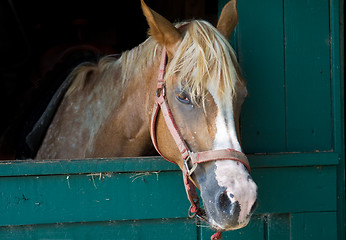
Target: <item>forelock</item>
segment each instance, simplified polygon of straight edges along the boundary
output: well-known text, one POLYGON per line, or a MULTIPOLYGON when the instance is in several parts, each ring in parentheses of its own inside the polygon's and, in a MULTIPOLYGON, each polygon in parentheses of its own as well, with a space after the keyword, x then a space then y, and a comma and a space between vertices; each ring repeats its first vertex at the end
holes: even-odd
POLYGON ((226 39, 208 22, 201 20, 194 20, 188 23, 180 23, 176 25, 178 27, 183 25, 186 30, 183 36, 182 41, 167 69, 166 79, 174 78, 183 90, 188 91, 194 103, 203 102, 207 91, 207 85, 210 84, 217 86, 219 99, 224 99, 224 95, 235 95, 235 82, 242 81, 239 74, 239 70, 234 51, 226 39))

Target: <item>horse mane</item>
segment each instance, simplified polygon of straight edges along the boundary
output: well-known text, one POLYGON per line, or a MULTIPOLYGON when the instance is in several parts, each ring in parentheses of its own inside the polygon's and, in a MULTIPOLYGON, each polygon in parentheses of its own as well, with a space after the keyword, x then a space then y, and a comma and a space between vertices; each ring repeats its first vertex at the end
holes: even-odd
MULTIPOLYGON (((211 84, 218 87, 218 94, 221 99, 227 94, 235 95, 235 84, 238 80, 243 83, 239 73, 239 68, 234 51, 227 40, 208 22, 201 20, 192 20, 194 21, 177 23, 175 27, 183 26, 185 33, 183 34, 182 41, 177 50, 166 71, 165 78, 168 80, 174 77, 180 85, 182 90, 187 91, 194 103, 203 102, 207 89, 207 85, 211 84)), ((103 57, 96 63, 85 63, 79 66, 68 76, 74 80, 66 94, 69 95, 76 90, 84 87, 90 74, 97 72, 103 76, 99 76, 105 79, 114 77, 114 71, 121 67, 121 86, 126 85, 127 81, 137 74, 140 74, 144 69, 153 64, 157 56, 157 51, 159 46, 151 36, 146 41, 131 50, 123 52, 119 59, 109 56, 103 57)))
POLYGON ((98 79, 108 79, 112 77, 117 69, 118 63, 117 59, 111 55, 107 56, 101 58, 97 63, 91 62, 84 62, 79 65, 72 71, 68 77, 72 81, 71 85, 64 96, 69 96, 74 92, 78 90, 82 90, 89 82, 88 80, 92 73, 97 73, 101 75, 98 79))
POLYGON ((133 76, 143 71, 147 67, 151 65, 154 61, 156 56, 156 50, 158 45, 150 36, 146 41, 131 50, 126 51, 122 53, 120 58, 116 58, 111 55, 100 58, 98 62, 95 63, 87 62, 81 64, 74 69, 68 77, 70 79, 72 79, 72 83, 67 92, 66 91, 66 96, 70 95, 77 90, 83 89, 88 82, 88 78, 94 73, 99 74, 99 79, 112 79, 115 75, 115 71, 118 71, 120 66, 121 72, 121 81, 119 85, 121 87, 125 86, 128 80, 133 76))
POLYGON ((153 64, 155 60, 157 55, 157 50, 159 45, 150 36, 147 40, 135 48, 129 51, 124 52, 119 60, 122 69, 121 74, 122 84, 125 85, 127 81, 131 79, 133 75, 134 76, 143 72, 147 68, 153 64))

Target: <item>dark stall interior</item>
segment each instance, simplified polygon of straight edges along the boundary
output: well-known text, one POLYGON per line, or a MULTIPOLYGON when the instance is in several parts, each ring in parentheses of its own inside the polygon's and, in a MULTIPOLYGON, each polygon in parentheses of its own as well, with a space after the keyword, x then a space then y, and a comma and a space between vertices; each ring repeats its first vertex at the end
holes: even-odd
MULTIPOLYGON (((1 112, 0 137, 0 159, 14 159, 16 155, 16 148, 25 131, 33 124, 33 115, 39 114, 49 101, 49 98, 74 67, 84 61, 95 61, 103 55, 120 53, 125 50, 131 49, 146 39, 147 24, 141 10, 139 0, 114 1, 106 0, 29 0, 5 0, 0 2, 0 99, 1 112)), ((194 18, 207 20, 215 24, 217 17, 218 1, 208 0, 147 0, 146 3, 153 9, 173 22, 194 18)))

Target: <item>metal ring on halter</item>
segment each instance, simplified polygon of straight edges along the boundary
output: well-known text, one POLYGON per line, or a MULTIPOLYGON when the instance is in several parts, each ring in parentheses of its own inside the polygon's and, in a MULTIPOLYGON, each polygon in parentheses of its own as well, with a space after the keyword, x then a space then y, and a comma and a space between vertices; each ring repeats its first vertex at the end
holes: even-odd
POLYGON ((189 156, 184 160, 184 165, 187 172, 189 176, 191 176, 193 172, 194 172, 197 167, 197 164, 192 162, 191 156, 190 154, 191 154, 189 151, 189 156), (192 164, 192 168, 190 170, 188 162, 190 160, 192 164))
POLYGON ((188 215, 190 218, 194 218, 197 214, 197 211, 193 213, 192 214, 191 210, 193 206, 191 204, 188 211, 188 215))
POLYGON ((165 88, 163 85, 162 87, 157 89, 156 92, 156 96, 158 97, 162 96, 161 95, 165 97, 166 93, 165 95, 165 88))

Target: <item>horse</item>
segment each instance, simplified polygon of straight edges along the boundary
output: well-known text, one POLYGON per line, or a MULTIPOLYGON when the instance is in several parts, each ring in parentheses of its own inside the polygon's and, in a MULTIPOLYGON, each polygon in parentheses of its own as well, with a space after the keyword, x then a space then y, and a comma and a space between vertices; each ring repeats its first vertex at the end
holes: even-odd
POLYGON ((141 0, 142 10, 149 26, 148 39, 131 50, 123 52, 120 57, 110 56, 103 57, 96 63, 84 63, 75 68, 68 78, 71 83, 56 113, 35 159, 50 159, 116 157, 131 157, 151 155, 156 151, 166 159, 178 165, 182 171, 188 199, 191 203, 189 215, 198 215, 205 218, 211 228, 217 230, 220 238, 222 232, 241 228, 247 225, 256 206, 257 194, 257 187, 250 174, 250 167, 246 156, 242 151, 239 138, 239 121, 241 106, 247 94, 246 85, 241 75, 235 54, 228 40, 238 22, 236 0, 231 0, 223 9, 216 27, 203 20, 192 20, 174 24, 150 8, 141 0), (200 209, 195 187, 199 188, 201 198, 205 209, 200 209))

